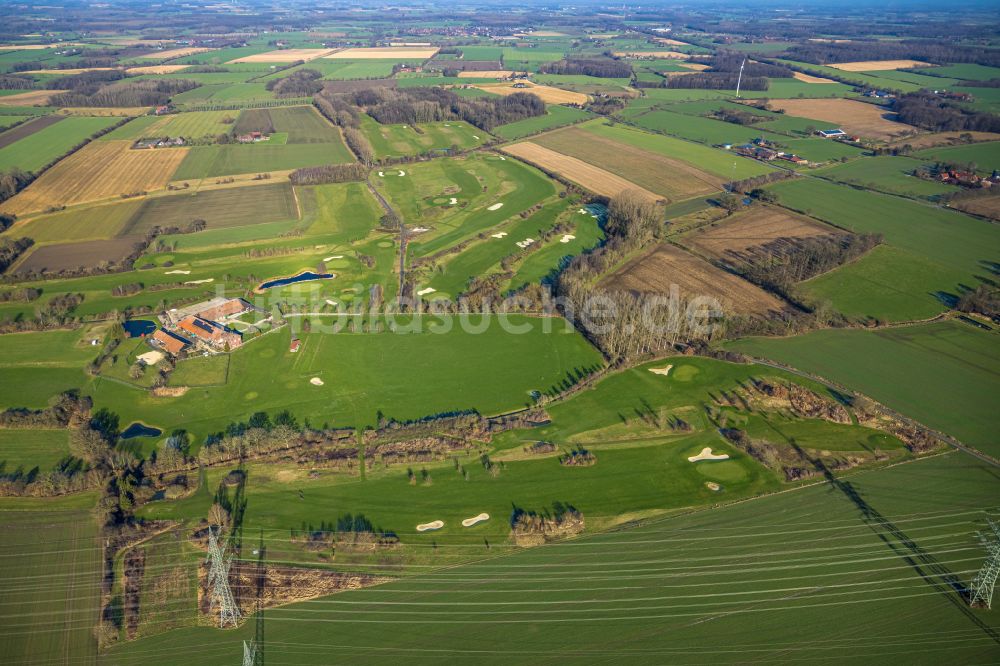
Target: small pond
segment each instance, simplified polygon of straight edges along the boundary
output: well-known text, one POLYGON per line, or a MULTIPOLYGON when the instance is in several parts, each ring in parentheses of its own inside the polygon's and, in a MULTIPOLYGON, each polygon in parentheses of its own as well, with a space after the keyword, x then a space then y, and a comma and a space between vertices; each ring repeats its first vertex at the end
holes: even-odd
POLYGON ((124 440, 139 437, 153 437, 158 436, 163 433, 161 430, 138 422, 135 422, 131 424, 121 433, 120 438, 124 440))
POLYGON ((328 273, 317 273, 310 271, 305 271, 294 276, 285 278, 276 279, 264 282, 257 288, 260 290, 284 286, 300 282, 334 278, 336 274, 328 273))
POLYGON ((123 323, 123 327, 126 333, 129 338, 135 338, 150 335, 155 331, 156 327, 154 322, 147 320, 134 319, 136 320, 129 320, 123 323))

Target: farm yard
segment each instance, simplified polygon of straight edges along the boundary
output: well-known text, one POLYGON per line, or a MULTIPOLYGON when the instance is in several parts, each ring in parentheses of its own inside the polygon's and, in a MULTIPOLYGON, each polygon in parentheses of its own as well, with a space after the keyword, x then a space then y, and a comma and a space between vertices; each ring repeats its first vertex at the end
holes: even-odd
POLYGON ((455 8, 433 4, 374 9, 289 6, 0 5, 6 32, 0 51, 0 551, 0 661, 29 664, 161 664, 382 662, 507 663, 995 663, 1000 622, 987 593, 998 492, 998 216, 1000 31, 975 7, 814 8, 788 13, 775 6, 455 8))

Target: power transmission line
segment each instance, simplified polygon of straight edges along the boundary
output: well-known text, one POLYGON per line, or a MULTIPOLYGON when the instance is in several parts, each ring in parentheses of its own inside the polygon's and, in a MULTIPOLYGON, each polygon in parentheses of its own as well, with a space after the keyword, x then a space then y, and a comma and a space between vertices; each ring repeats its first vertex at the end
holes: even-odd
POLYGON ((210 569, 208 575, 208 582, 211 592, 211 609, 219 608, 219 614, 220 628, 224 628, 227 624, 238 625, 240 614, 229 584, 229 573, 232 562, 232 555, 225 557, 225 547, 219 545, 214 530, 209 526, 209 536, 208 559, 210 563, 210 569))
POLYGON ((980 540, 987 552, 987 559, 970 586, 970 597, 969 602, 971 606, 984 606, 990 610, 995 584, 1000 573, 1000 522, 995 522, 990 519, 986 520, 991 531, 979 534, 980 540))

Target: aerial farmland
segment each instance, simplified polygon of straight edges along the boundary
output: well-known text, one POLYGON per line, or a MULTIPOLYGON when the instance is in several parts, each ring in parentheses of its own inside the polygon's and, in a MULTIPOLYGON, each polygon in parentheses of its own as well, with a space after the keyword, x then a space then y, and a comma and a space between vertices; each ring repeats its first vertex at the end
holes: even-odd
POLYGON ((991 607, 1000 565, 1000 287, 1000 20, 992 7, 792 7, 769 1, 731 6, 456 6, 156 5, 0 5, 0 545, 0 662, 25 665, 431 663, 994 663, 1000 660, 1000 615, 991 607))

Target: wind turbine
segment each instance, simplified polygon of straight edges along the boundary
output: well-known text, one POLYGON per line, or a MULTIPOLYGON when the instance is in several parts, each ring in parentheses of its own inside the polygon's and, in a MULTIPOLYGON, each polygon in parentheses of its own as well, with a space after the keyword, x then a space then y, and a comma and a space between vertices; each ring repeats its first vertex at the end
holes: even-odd
POLYGON ((746 61, 747 57, 744 57, 739 70, 738 80, 736 90, 736 98, 739 99, 740 97, 740 88, 742 76, 744 68, 746 61))

